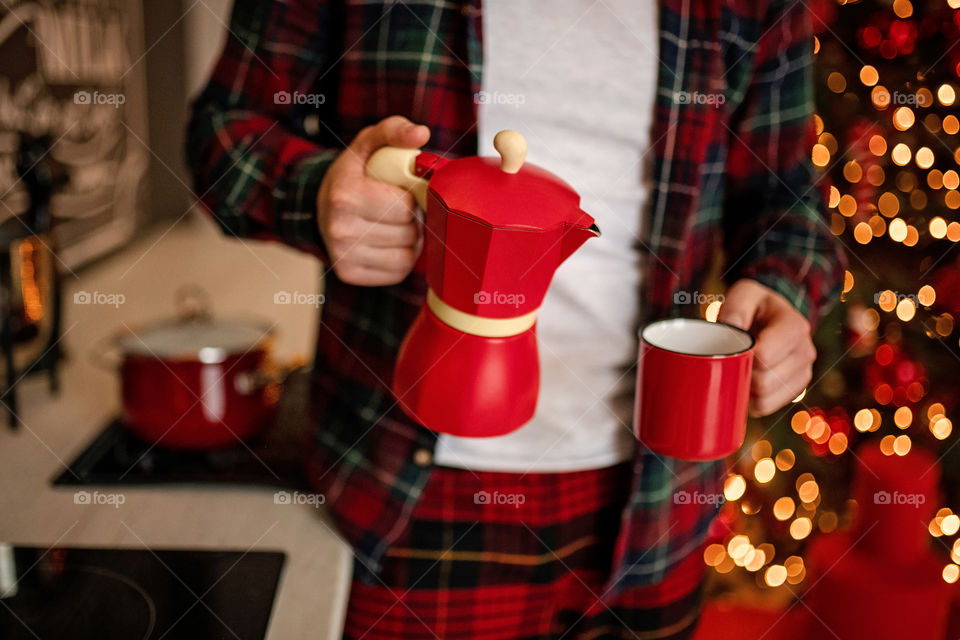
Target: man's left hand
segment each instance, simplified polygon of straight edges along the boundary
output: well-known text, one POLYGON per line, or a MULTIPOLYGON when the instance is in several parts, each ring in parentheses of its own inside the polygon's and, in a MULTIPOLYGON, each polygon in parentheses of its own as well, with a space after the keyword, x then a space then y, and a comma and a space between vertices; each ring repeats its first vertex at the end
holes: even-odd
POLYGON ((812 378, 812 366, 817 354, 812 340, 810 323, 788 300, 778 293, 754 280, 740 279, 727 292, 719 313, 718 320, 752 332, 756 339, 749 409, 751 415, 755 417, 767 415, 783 407, 802 393, 812 378))

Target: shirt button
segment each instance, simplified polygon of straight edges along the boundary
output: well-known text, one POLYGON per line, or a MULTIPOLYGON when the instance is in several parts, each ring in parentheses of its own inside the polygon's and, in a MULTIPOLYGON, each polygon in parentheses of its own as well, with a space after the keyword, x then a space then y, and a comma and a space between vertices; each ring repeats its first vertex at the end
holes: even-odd
POLYGON ((432 461, 432 452, 425 448, 420 448, 415 451, 413 455, 413 460, 416 465, 423 467, 428 466, 432 461))

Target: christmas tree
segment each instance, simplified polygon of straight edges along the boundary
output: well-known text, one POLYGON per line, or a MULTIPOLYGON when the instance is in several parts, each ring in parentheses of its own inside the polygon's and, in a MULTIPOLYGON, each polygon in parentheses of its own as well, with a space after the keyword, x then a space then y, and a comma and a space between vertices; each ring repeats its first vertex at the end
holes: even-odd
POLYGON ((842 300, 820 324, 815 339, 820 354, 811 385, 788 409, 750 424, 746 441, 724 485, 725 501, 713 543, 704 551, 704 560, 712 569, 712 595, 753 603, 786 603, 807 588, 808 553, 812 540, 844 529, 859 508, 850 489, 859 446, 877 446, 885 456, 906 458, 911 451, 928 450, 941 468, 941 494, 927 524, 930 547, 943 558, 935 568, 940 580, 953 584, 960 576, 960 518, 955 512, 960 467, 960 434, 954 433, 960 388, 960 212, 960 121, 957 116, 960 70, 960 0, 906 0, 839 3, 823 0, 808 3, 816 29, 817 139, 811 157, 829 191, 829 223, 833 234, 844 244, 849 261, 842 300))

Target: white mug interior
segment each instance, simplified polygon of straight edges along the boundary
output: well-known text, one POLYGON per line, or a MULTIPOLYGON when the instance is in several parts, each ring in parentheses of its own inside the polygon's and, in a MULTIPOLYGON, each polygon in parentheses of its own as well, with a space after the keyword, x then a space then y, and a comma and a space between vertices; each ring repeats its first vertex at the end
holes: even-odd
POLYGON ((664 350, 681 354, 699 356, 729 356, 747 351, 753 347, 755 339, 747 332, 731 325, 698 319, 677 318, 651 323, 641 330, 641 339, 650 345, 664 350))

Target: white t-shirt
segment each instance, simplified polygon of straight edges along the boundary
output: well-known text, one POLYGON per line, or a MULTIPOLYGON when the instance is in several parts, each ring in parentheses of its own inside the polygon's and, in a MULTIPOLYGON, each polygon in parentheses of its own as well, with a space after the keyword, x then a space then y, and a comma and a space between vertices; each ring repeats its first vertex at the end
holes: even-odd
POLYGON ((559 0, 546 4, 538 0, 486 0, 483 5, 484 68, 479 110, 480 155, 497 155, 491 144, 496 131, 513 128, 527 137, 528 160, 566 180, 581 196, 581 207, 595 218, 603 236, 589 240, 558 269, 537 318, 541 377, 538 405, 533 420, 509 435, 491 438, 440 437, 435 458, 438 464, 480 470, 551 472, 607 467, 630 458, 635 447, 632 425, 641 269, 645 258, 639 239, 650 191, 648 177, 650 138, 658 67, 657 4, 651 0, 559 0))

